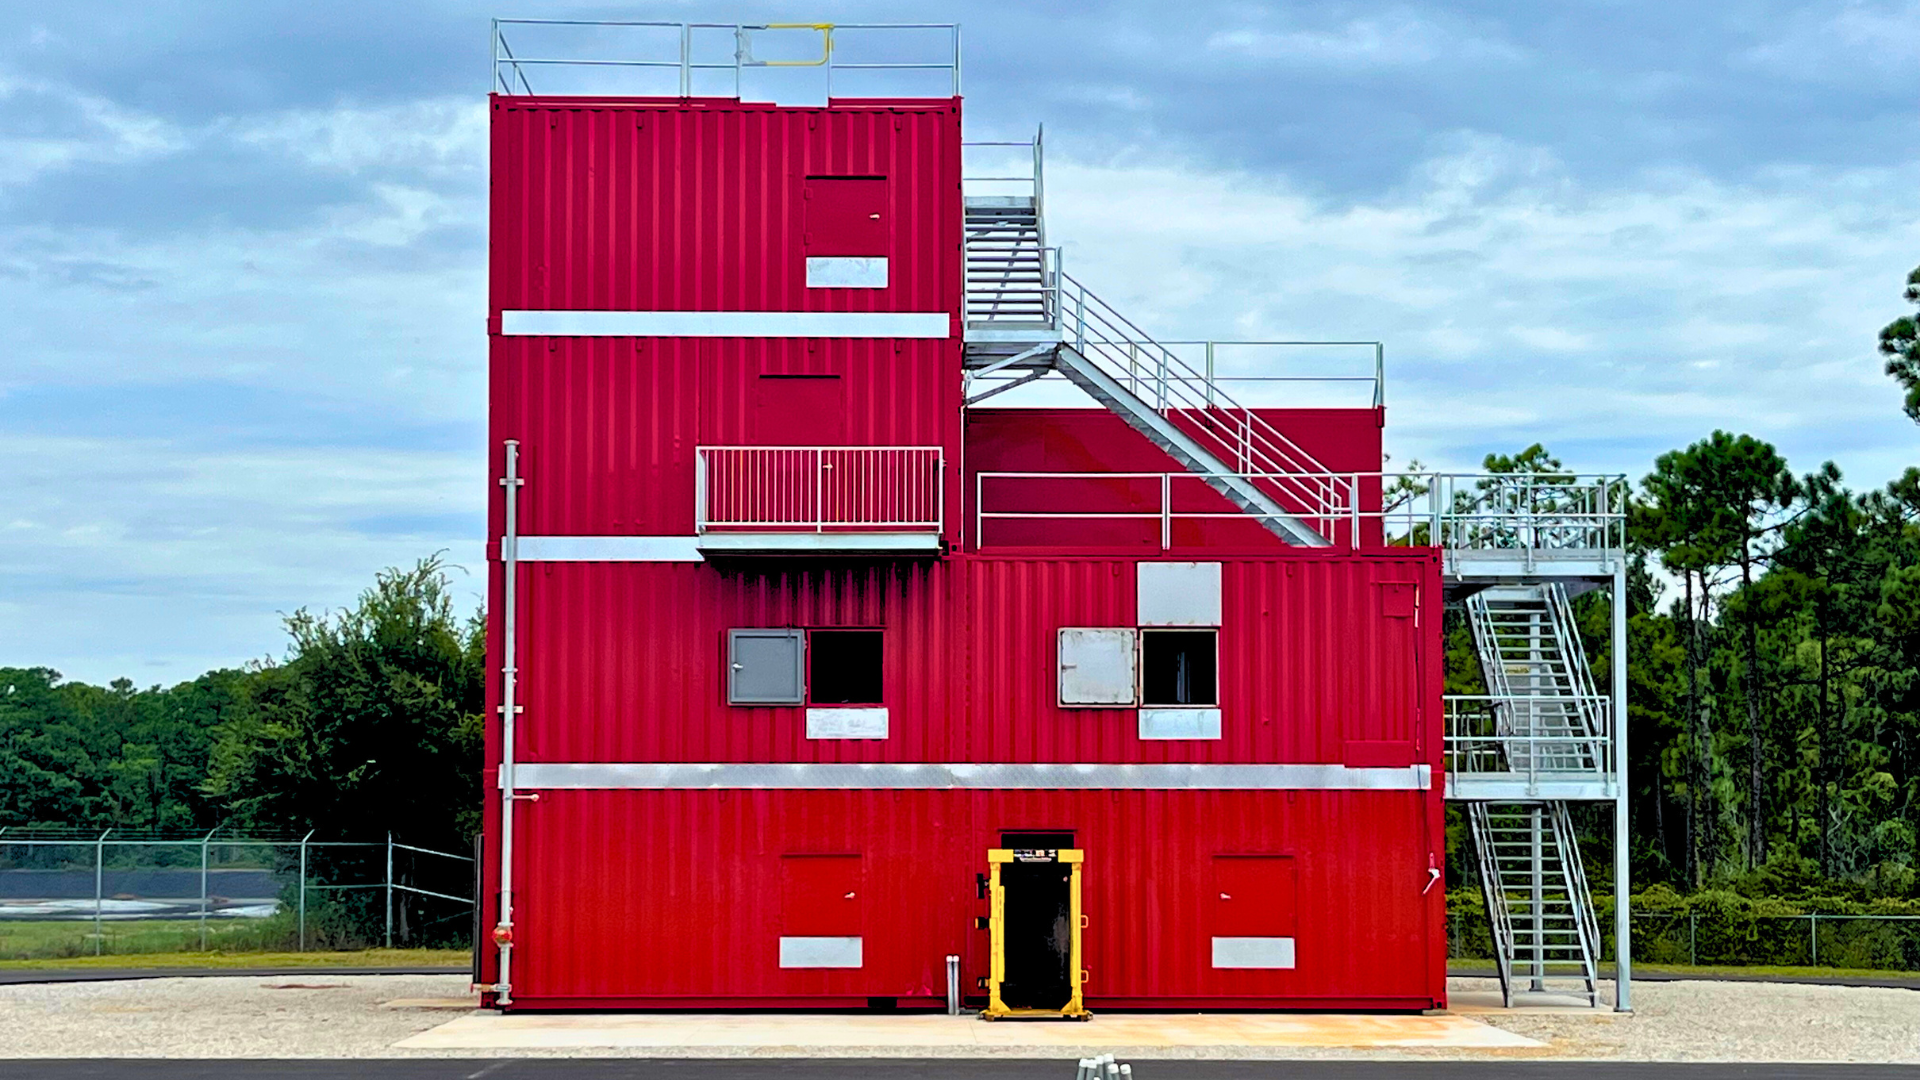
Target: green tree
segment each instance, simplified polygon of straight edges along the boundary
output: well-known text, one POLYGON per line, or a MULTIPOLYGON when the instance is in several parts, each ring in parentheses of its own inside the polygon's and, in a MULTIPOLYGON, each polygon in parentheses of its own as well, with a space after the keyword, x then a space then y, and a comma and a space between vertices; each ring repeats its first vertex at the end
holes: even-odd
MULTIPOLYGON (((1885 371, 1901 385, 1905 392, 1903 407, 1906 414, 1920 424, 1920 325, 1913 316, 1901 316, 1880 330, 1878 349, 1886 358, 1885 371)), ((1920 306, 1920 267, 1916 267, 1907 277, 1903 298, 1910 303, 1920 306)))
POLYGON ((373 836, 399 830, 415 842, 459 851, 478 826, 484 631, 480 617, 456 618, 442 565, 431 558, 408 570, 388 570, 348 610, 320 616, 301 608, 285 620, 292 643, 284 663, 263 665, 250 683, 247 707, 220 729, 206 788, 229 808, 238 827, 298 833, 319 827, 335 835, 373 836))

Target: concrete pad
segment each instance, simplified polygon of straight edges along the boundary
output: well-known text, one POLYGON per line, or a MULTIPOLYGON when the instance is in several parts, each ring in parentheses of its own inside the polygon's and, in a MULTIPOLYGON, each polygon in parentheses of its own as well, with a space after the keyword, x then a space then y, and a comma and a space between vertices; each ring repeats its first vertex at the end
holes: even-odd
POLYGON ((1123 1047, 1135 1056, 1153 1056, 1156 1050, 1187 1057, 1213 1049, 1238 1056, 1266 1047, 1279 1056, 1298 1048, 1402 1049, 1504 1049, 1544 1047, 1539 1041, 1459 1015, 1181 1014, 1110 1014, 1085 1022, 985 1022, 974 1016, 803 1014, 503 1014, 477 1011, 393 1044, 398 1049, 422 1050, 641 1049, 660 1056, 701 1057, 746 1055, 916 1057, 970 1050, 1000 1055, 1079 1056, 1123 1047))

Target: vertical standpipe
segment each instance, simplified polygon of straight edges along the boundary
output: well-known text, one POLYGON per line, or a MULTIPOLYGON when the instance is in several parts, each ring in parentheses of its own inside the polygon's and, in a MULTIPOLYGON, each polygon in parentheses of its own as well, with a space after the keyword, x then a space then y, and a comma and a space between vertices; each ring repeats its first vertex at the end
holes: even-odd
POLYGON ((498 1005, 511 1004, 511 956, 513 932, 513 836, 515 788, 516 648, 517 520, 517 493, 521 482, 518 472, 519 441, 507 440, 504 446, 504 526, 500 552, 503 569, 502 618, 501 718, 502 750, 499 783, 501 798, 501 831, 499 872, 498 923, 493 934, 498 947, 498 973, 494 988, 498 1005))

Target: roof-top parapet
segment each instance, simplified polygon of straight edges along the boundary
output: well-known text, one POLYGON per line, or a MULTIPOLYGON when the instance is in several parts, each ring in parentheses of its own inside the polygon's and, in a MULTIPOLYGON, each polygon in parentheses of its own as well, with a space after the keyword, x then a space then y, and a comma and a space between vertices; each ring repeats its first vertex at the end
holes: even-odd
POLYGON ((930 23, 891 24, 814 22, 742 24, 599 20, 497 19, 492 24, 491 90, 501 95, 749 98, 796 105, 824 105, 833 97, 905 99, 960 96, 959 25, 930 23))

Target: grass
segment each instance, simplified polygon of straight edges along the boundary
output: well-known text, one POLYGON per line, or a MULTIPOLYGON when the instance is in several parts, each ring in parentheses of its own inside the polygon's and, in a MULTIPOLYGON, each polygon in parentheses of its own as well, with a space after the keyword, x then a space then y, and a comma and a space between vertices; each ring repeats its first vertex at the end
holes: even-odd
POLYGON ((183 966, 188 967, 303 966, 467 966, 469 954, 465 949, 396 949, 330 950, 327 941, 309 939, 314 951, 294 952, 296 934, 292 921, 284 915, 261 919, 209 919, 204 930, 197 919, 107 921, 102 924, 103 939, 96 943, 92 920, 0 921, 0 967, 14 968, 183 966))
POLYGON ((444 967, 465 970, 470 963, 470 952, 456 949, 367 949, 335 952, 267 952, 189 951, 94 955, 27 959, 0 959, 0 969, 185 968, 247 969, 291 967, 444 967))
MULTIPOLYGON (((1694 976, 1706 978, 1725 976, 1760 977, 1905 978, 1920 981, 1920 972, 1898 969, 1844 968, 1821 966, 1758 965, 1685 965, 1636 962, 1632 969, 1636 976, 1653 975, 1677 977, 1694 976)), ((1456 973, 1462 970, 1490 972, 1495 968, 1493 959, 1456 959, 1449 960, 1449 970, 1456 973)), ((1614 965, 1610 962, 1598 965, 1602 978, 1613 979, 1614 965)))

